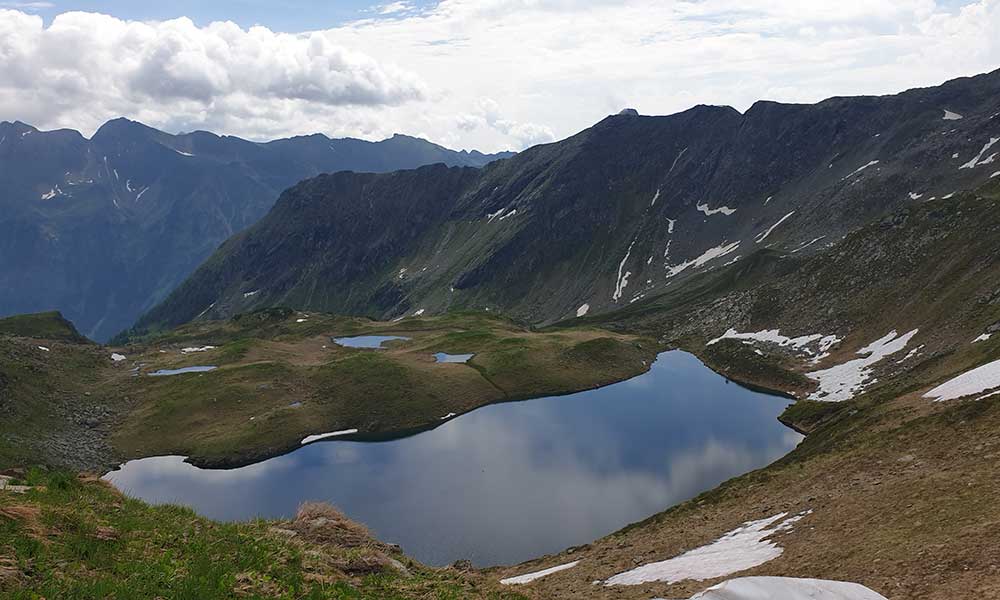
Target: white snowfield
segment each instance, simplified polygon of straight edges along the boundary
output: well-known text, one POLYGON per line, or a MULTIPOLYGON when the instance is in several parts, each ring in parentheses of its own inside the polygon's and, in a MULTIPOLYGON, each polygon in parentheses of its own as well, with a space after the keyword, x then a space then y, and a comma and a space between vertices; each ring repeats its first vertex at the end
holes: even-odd
POLYGON ((689 579, 699 581, 725 576, 761 565, 780 556, 784 552, 782 548, 767 538, 777 533, 791 530, 793 525, 812 511, 808 511, 789 518, 787 513, 781 513, 765 519, 745 523, 740 527, 727 533, 712 543, 689 551, 668 560, 650 563, 614 576, 605 581, 604 586, 625 585, 637 585, 653 582, 674 583, 689 579))
POLYGON ((579 564, 579 561, 572 562, 560 565, 543 570, 501 580, 500 583, 504 585, 515 585, 526 584, 551 574, 572 568, 579 564))
POLYGON ((980 393, 1000 387, 1000 360, 998 360, 981 366, 966 372, 938 386, 924 394, 924 398, 931 398, 938 402, 952 400, 971 395, 980 393))
POLYGON ((695 595, 689 600, 887 600, 885 597, 859 584, 849 582, 781 577, 747 577, 728 580, 695 595))
POLYGON ((914 329, 898 338, 895 330, 858 351, 857 354, 868 356, 849 361, 827 369, 807 373, 806 375, 819 383, 819 388, 807 398, 811 400, 837 402, 849 400, 870 385, 871 367, 886 357, 904 349, 918 330, 914 329))
POLYGON ((590 306, 589 304, 585 303, 578 308, 575 315, 579 318, 585 316, 589 312, 590 306))
POLYGON ((112 353, 111 356, 112 361, 117 362, 115 363, 120 362, 126 360, 126 356, 123 355, 118 353, 112 353))
POLYGON ((715 259, 729 254, 737 250, 740 246, 740 242, 735 242, 729 245, 724 241, 721 245, 711 248, 698 257, 694 259, 683 262, 677 265, 667 266, 667 278, 673 277, 685 270, 691 267, 698 268, 715 259))
POLYGON ((944 109, 944 113, 943 120, 950 121, 956 120, 960 120, 964 118, 963 115, 954 112, 946 109, 944 109))
POLYGON ((358 429, 349 429, 321 434, 311 435, 306 437, 302 440, 300 445, 304 445, 316 441, 328 438, 358 433, 358 429))
POLYGON ((726 339, 735 339, 753 342, 755 341, 773 343, 783 347, 789 347, 808 355, 814 355, 813 363, 818 362, 827 356, 830 348, 842 340, 835 335, 812 334, 791 338, 780 334, 779 329, 761 331, 750 333, 741 333, 734 329, 729 329, 725 334, 708 342, 708 347, 726 339), (813 342, 818 342, 816 351, 809 347, 813 342))
POLYGON ((726 216, 730 216, 736 212, 736 209, 724 205, 713 209, 707 204, 700 204, 696 205, 697 210, 703 213, 707 216, 712 216, 720 213, 726 216))

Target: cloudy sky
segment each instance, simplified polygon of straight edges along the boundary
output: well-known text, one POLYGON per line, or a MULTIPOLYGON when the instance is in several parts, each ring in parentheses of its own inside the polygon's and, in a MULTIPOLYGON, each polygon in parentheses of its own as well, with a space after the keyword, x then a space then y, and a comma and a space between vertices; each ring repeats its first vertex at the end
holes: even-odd
POLYGON ((646 114, 670 114, 697 104, 729 104, 743 111, 758 99, 808 103, 835 95, 889 93, 1000 68, 1000 0, 402 0, 380 5, 365 0, 237 0, 128 1, 0 1, 0 120, 22 120, 42 128, 72 127, 89 135, 106 119, 124 115, 173 132, 205 129, 259 140, 313 132, 378 140, 397 132, 421 136, 455 148, 514 149, 571 135, 625 106, 646 114))

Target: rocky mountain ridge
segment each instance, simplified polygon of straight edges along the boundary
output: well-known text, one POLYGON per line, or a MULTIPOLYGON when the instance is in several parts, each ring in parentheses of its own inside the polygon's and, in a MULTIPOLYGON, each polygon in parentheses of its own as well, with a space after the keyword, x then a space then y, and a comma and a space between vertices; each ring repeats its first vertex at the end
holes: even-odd
POLYGON ((811 106, 758 102, 744 114, 727 107, 699 106, 675 115, 647 118, 625 110, 562 142, 539 146, 478 171, 438 166, 381 175, 334 174, 307 181, 285 192, 269 215, 253 228, 227 241, 189 280, 139 322, 137 332, 169 328, 199 317, 217 318, 272 305, 385 318, 439 313, 458 308, 500 311, 536 325, 613 311, 671 290, 693 275, 740 260, 766 248, 789 255, 807 255, 829 247, 850 232, 905 207, 978 187, 1000 174, 1000 71, 885 97, 833 98, 811 106))
POLYGON ((451 165, 480 166, 503 156, 450 150, 420 139, 398 135, 380 142, 329 138, 320 134, 260 143, 205 132, 171 135, 125 118, 107 122, 89 139, 73 130, 42 131, 21 122, 0 122, 0 228, 7 233, 0 241, 0 315, 60 309, 89 336, 103 340, 123 329, 160 300, 199 265, 225 239, 253 224, 269 210, 280 191, 300 180, 336 170, 389 171, 440 162, 451 165))

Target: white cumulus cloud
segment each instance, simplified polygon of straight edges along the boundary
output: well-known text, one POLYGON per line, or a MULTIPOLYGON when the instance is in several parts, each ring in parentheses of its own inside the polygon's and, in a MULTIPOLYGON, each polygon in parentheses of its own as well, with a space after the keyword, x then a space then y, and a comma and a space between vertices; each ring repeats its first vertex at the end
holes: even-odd
POLYGON ((87 130, 119 114, 169 129, 201 128, 256 138, 316 132, 378 139, 396 132, 420 135, 453 147, 518 150, 535 143, 568 136, 627 106, 646 114, 669 114, 699 103, 729 105, 743 111, 758 99, 811 103, 834 95, 885 94, 1000 68, 1000 0, 683 0, 443 0, 427 6, 401 0, 376 5, 363 19, 329 29, 291 35, 219 22, 199 28, 187 19, 141 24, 93 14, 65 13, 45 27, 40 19, 19 11, 0 11, 0 118, 19 118, 42 127, 67 126, 87 130))

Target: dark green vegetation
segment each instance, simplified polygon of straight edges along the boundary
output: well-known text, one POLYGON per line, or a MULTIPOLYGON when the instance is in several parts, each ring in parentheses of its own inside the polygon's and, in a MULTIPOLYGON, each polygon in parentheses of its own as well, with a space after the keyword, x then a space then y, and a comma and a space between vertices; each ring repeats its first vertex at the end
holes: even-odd
POLYGON ((23 495, 0 491, 0 596, 13 600, 114 598, 118 600, 160 598, 203 600, 230 598, 285 599, 387 600, 417 598, 448 600, 475 598, 498 600, 524 600, 524 597, 452 569, 433 570, 405 557, 399 550, 373 539, 368 532, 327 505, 305 504, 293 520, 220 524, 198 517, 188 509, 175 506, 153 507, 126 497, 101 482, 60 472, 31 471, 17 475, 15 483, 34 486, 23 495))
POLYGON ((929 199, 980 186, 992 175, 991 163, 964 168, 999 131, 1000 71, 887 97, 835 98, 811 106, 758 102, 743 115, 731 108, 704 106, 666 117, 615 115, 566 140, 529 149, 514 157, 474 170, 439 166, 381 175, 341 173, 305 181, 285 192, 268 215, 246 232, 227 241, 193 276, 138 322, 138 333, 167 329, 197 318, 224 318, 254 308, 277 305, 386 319, 421 311, 438 315, 454 309, 497 310, 523 322, 541 325, 572 318, 587 304, 590 317, 612 313, 656 295, 690 291, 688 279, 737 259, 759 278, 784 270, 781 262, 823 251, 850 232, 929 199), (962 120, 943 120, 945 108, 962 113, 962 120))
POLYGON ((282 190, 307 177, 343 170, 384 172, 436 163, 477 167, 504 156, 452 151, 420 139, 400 135, 377 143, 316 135, 259 143, 202 132, 174 136, 122 118, 103 125, 90 140, 73 130, 41 131, 22 123, 0 122, 0 223, 0 315, 59 309, 93 339, 103 341, 126 328, 141 314, 159 302, 227 238, 253 224, 269 210, 282 190))
POLYGON ((74 325, 57 312, 20 315, 0 319, 0 335, 27 337, 76 343, 88 343, 87 339, 78 333, 74 325))

